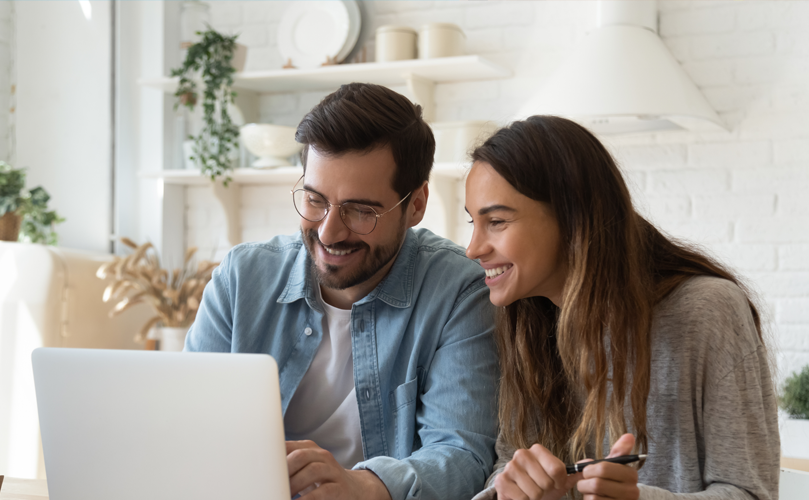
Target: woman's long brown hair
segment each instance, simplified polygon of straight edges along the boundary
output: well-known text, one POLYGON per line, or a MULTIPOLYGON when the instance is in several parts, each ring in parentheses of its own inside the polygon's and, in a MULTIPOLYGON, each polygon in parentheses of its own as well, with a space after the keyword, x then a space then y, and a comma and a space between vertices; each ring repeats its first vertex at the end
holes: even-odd
MULTIPOLYGON (((543 297, 523 298, 499 310, 496 331, 502 377, 500 385, 499 412, 501 431, 507 443, 519 449, 539 442, 558 457, 575 461, 588 456, 603 457, 602 445, 608 433, 610 444, 631 428, 636 437, 636 447, 641 454, 648 449, 646 406, 649 395, 651 350, 650 333, 654 306, 690 276, 707 275, 728 279, 746 290, 734 274, 711 258, 690 247, 667 238, 634 210, 624 179, 610 154, 590 132, 570 120, 548 116, 535 116, 500 130, 473 152, 472 161, 488 163, 518 191, 529 198, 550 204, 558 223, 562 241, 560 264, 568 270, 560 308, 543 297)), ((758 332, 761 336, 760 317, 753 303, 748 299, 758 332)))

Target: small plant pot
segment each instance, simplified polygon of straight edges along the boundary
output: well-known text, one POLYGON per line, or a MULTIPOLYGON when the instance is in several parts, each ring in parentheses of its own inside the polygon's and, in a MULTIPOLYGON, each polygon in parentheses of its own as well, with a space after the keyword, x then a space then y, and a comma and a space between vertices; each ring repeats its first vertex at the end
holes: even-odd
POLYGON ((159 351, 175 352, 183 351, 186 336, 189 329, 188 327, 154 327, 148 334, 147 339, 155 340, 159 340, 159 351))
POLYGON ((18 241, 21 222, 21 217, 15 212, 7 212, 2 216, 0 218, 0 241, 18 241))
POLYGON ((781 446, 783 457, 805 459, 809 459, 809 419, 795 419, 789 418, 784 420, 781 429, 781 446))

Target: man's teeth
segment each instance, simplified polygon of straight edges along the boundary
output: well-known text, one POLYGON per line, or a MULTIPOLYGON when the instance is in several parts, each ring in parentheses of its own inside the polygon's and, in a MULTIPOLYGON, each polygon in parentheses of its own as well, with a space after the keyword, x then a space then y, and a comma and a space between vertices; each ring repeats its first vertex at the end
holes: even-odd
POLYGON ((505 266, 504 266, 492 269, 485 269, 485 273, 487 277, 492 278, 504 273, 505 272, 512 267, 511 265, 507 265, 505 266))
POLYGON ((323 248, 330 254, 332 255, 341 256, 351 253, 357 249, 345 250, 334 250, 324 246, 323 248))

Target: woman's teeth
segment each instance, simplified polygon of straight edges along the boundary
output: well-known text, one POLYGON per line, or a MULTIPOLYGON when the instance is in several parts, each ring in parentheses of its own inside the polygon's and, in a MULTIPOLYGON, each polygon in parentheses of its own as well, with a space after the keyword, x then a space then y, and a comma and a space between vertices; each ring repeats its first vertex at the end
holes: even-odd
POLYGON ((324 246, 323 248, 330 254, 332 255, 341 256, 351 253, 357 249, 345 250, 334 250, 324 246))
POLYGON ((485 269, 485 273, 488 278, 493 278, 502 274, 512 267, 512 265, 508 265, 504 266, 492 269, 485 269))

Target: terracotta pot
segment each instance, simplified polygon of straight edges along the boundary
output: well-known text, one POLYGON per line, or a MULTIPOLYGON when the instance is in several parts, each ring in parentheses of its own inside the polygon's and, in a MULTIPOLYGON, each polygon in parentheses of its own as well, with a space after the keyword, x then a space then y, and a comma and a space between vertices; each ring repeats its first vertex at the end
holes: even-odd
POLYGON ((6 212, 0 219, 0 241, 18 241, 21 221, 21 217, 14 212, 6 212))

